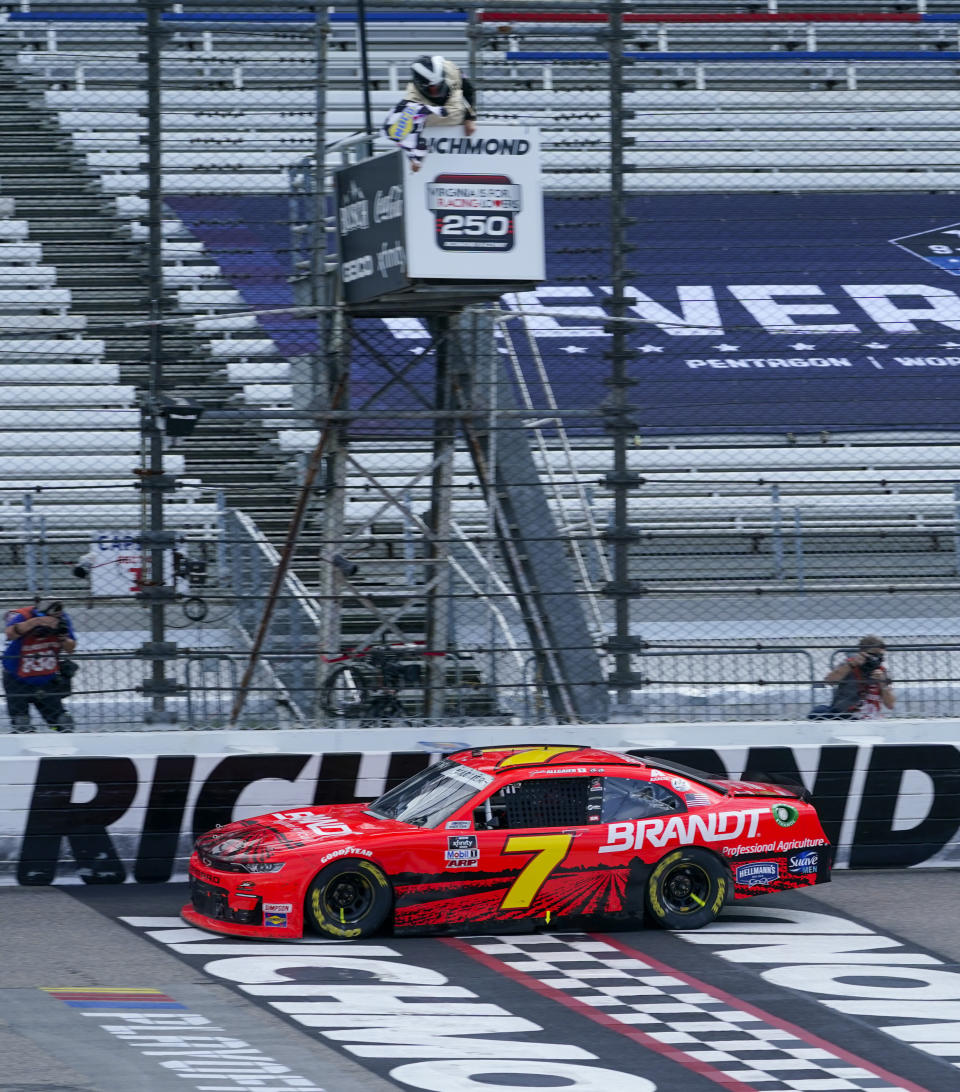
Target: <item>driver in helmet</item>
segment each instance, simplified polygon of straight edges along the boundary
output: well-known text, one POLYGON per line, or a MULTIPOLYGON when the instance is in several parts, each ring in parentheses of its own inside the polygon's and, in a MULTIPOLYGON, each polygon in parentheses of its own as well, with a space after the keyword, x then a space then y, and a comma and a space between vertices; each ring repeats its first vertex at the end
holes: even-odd
POLYGON ((475 92, 471 81, 464 77, 456 64, 440 55, 421 55, 411 64, 411 80, 406 86, 403 99, 394 107, 383 124, 384 133, 405 151, 413 171, 419 171, 426 153, 426 142, 422 131, 426 125, 462 124, 467 136, 475 131, 475 92))

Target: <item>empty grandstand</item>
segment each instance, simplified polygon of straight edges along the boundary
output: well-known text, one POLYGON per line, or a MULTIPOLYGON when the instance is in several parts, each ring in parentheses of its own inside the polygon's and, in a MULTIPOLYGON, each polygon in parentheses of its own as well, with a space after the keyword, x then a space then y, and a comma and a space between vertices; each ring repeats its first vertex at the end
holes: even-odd
POLYGON ((748 11, 730 3, 518 4, 504 11, 472 5, 368 5, 365 27, 351 5, 36 1, 9 5, 0 18, 0 125, 16 150, 0 157, 0 416, 5 434, 0 525, 6 598, 55 589, 74 597, 91 662, 73 702, 91 707, 83 726, 226 722, 260 642, 243 723, 315 723, 320 685, 342 649, 383 641, 444 654, 427 687, 405 688, 410 717, 555 717, 526 595, 558 605, 563 590, 533 588, 526 555, 511 558, 496 524, 543 497, 543 538, 560 543, 590 641, 571 651, 610 670, 623 645, 623 604, 632 612, 634 682, 610 688, 625 716, 792 716, 814 702, 832 653, 873 628, 905 652, 901 710, 952 712, 956 679, 948 655, 960 587, 958 399, 960 300, 954 289, 960 180, 960 18, 940 4, 775 4, 748 11), (542 132, 548 279, 534 290, 507 294, 482 349, 417 313, 352 318, 317 310, 336 264, 323 186, 352 155, 370 110, 376 122, 402 93, 413 40, 473 74, 483 123, 532 123, 542 132), (179 586, 156 573, 136 576, 129 595, 99 600, 72 566, 103 534, 145 532, 144 565, 181 542, 194 565, 179 586), (472 390, 443 404, 458 426, 448 434, 437 411, 440 360, 471 352, 472 390), (478 428, 489 459, 519 434, 529 454, 512 482, 478 473, 478 428), (189 435, 160 435, 165 398, 184 400, 202 413, 189 435), (615 403, 609 353, 622 351, 632 388, 615 403), (609 426, 621 406, 630 426, 618 466, 609 426), (339 367, 349 374, 349 395, 332 406, 330 378, 339 367), (616 316, 609 307, 618 275, 625 285, 616 316), (613 51, 606 35, 615 13, 620 36, 613 51), (624 335, 613 348, 611 315, 624 335))

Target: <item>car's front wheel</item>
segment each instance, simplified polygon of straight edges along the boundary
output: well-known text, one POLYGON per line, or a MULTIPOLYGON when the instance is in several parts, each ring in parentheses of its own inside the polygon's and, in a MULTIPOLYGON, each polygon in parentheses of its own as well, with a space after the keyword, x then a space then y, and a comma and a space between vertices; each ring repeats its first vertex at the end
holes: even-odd
POLYGON ((697 929, 715 920, 723 906, 728 893, 728 880, 725 868, 713 855, 696 847, 689 847, 670 853, 659 861, 648 877, 646 888, 647 908, 652 919, 664 929, 697 929))
POLYGON ((393 903, 393 892, 387 876, 377 865, 365 860, 341 859, 328 866, 315 877, 307 891, 305 907, 307 920, 318 933, 338 939, 354 939, 369 936, 383 925, 391 911, 393 903))

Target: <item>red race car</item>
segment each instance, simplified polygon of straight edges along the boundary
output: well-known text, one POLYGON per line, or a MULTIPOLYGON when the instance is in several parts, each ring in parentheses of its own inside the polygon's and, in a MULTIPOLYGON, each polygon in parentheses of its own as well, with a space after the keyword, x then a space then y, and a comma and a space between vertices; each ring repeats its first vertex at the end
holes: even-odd
POLYGON ((829 882, 833 853, 805 790, 765 782, 724 780, 671 763, 572 745, 480 748, 450 754, 368 804, 305 807, 234 822, 200 836, 190 862, 191 899, 181 917, 199 928, 242 937, 300 938, 306 927, 338 940, 366 937, 390 921, 396 933, 528 930, 543 925, 582 927, 598 919, 639 919, 646 914, 663 927, 693 929, 714 921, 726 901, 829 882))

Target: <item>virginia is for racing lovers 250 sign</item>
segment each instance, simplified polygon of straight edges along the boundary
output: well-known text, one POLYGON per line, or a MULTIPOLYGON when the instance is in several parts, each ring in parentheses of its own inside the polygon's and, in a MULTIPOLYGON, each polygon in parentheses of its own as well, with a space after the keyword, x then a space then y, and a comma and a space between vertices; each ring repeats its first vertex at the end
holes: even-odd
POLYGON ((405 181, 405 218, 409 275, 415 278, 439 278, 502 281, 543 281, 545 270, 539 129, 529 126, 479 124, 474 135, 467 137, 459 127, 429 127, 425 132, 429 151, 419 173, 409 173, 405 181))
POLYGON ((500 283, 542 281, 545 275, 544 237, 539 132, 534 126, 482 125, 470 137, 459 127, 438 126, 427 129, 428 154, 419 173, 412 172, 399 151, 360 162, 336 173, 337 223, 343 296, 347 303, 365 302, 404 289, 414 280, 462 280, 500 283))

